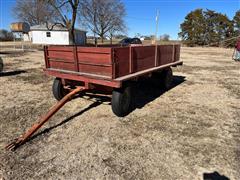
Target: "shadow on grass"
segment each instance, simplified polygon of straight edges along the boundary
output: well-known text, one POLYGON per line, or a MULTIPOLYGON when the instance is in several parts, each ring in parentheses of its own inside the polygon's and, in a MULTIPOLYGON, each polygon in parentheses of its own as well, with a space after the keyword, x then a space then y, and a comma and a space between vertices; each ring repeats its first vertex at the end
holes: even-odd
MULTIPOLYGON (((148 103, 152 101, 162 95, 162 94, 167 91, 160 90, 157 88, 153 87, 151 83, 147 80, 144 80, 137 84, 140 90, 139 93, 135 92, 137 93, 137 97, 133 98, 135 99, 134 106, 135 104, 135 108, 133 110, 136 108, 141 108, 148 103)), ((47 133, 51 130, 56 128, 68 122, 84 113, 93 108, 96 107, 105 102, 109 102, 107 103, 111 104, 111 98, 106 96, 101 96, 93 94, 88 94, 85 96, 89 97, 86 99, 92 101, 90 100, 94 99, 94 102, 86 108, 75 114, 64 120, 60 123, 56 125, 46 129, 39 133, 35 135, 31 138, 29 140, 33 139, 40 135, 47 133)), ((181 76, 174 76, 173 83, 171 89, 177 86, 183 82, 185 81, 185 77, 181 76)), ((79 94, 81 95, 75 97, 75 98, 82 97, 83 94, 79 94)))
POLYGON ((223 175, 222 175, 215 171, 216 172, 210 173, 204 173, 203 176, 203 180, 231 180, 229 178, 223 175))
POLYGON ((24 73, 26 73, 26 71, 24 70, 18 70, 14 71, 10 71, 4 72, 0 72, 0 77, 13 76, 24 73))
MULTIPOLYGON (((135 109, 137 108, 141 108, 150 102, 162 95, 162 94, 166 92, 166 91, 161 90, 158 88, 154 87, 150 81, 146 79, 147 80, 143 80, 136 84, 135 88, 139 88, 138 89, 134 95, 134 107, 130 113, 135 109)), ((41 135, 48 133, 52 130, 69 122, 74 119, 74 118, 79 116, 91 109, 98 106, 104 102, 108 102, 108 104, 111 104, 111 98, 106 96, 101 96, 93 94, 87 94, 88 95, 85 95, 89 98, 85 98, 90 101, 93 99, 94 102, 84 109, 73 115, 67 118, 61 122, 51 127, 45 129, 29 138, 26 142, 28 142, 36 138, 41 135)), ((172 89, 179 85, 185 81, 185 77, 181 76, 174 76, 173 80, 173 84, 171 88, 172 89)), ((84 94, 81 94, 76 97, 82 96, 84 94)))
POLYGON ((153 83, 147 79, 139 82, 139 83, 136 84, 135 89, 136 87, 135 93, 133 108, 134 111, 136 108, 140 109, 146 105, 147 104, 156 99, 162 95, 166 92, 169 91, 177 86, 181 84, 185 81, 185 77, 183 76, 175 76, 177 75, 173 76, 173 82, 171 88, 168 90, 167 91, 157 87, 153 85, 153 83))
POLYGON ((47 128, 40 132, 36 134, 31 137, 30 137, 28 141, 30 141, 36 138, 41 135, 48 133, 52 130, 59 127, 60 126, 69 122, 74 119, 74 118, 79 116, 91 109, 100 105, 104 102, 102 101, 96 101, 94 102, 84 109, 73 115, 67 118, 61 122, 51 127, 47 128))

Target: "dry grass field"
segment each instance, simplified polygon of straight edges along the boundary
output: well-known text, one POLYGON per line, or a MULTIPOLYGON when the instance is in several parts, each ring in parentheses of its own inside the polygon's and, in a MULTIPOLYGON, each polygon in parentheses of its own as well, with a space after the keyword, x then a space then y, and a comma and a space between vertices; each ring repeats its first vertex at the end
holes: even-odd
POLYGON ((125 118, 119 118, 112 114, 109 99, 97 98, 85 96, 74 99, 65 106, 29 141, 14 152, 8 152, 3 149, 6 143, 22 134, 29 127, 56 102, 51 93, 52 78, 44 75, 42 69, 44 65, 43 52, 39 51, 27 52, 14 52, 1 54, 5 65, 4 71, 0 76, 0 179, 165 179, 207 179, 212 172, 212 177, 227 178, 234 180, 240 179, 240 63, 231 60, 233 49, 211 48, 189 48, 183 47, 181 51, 181 58, 185 65, 173 69, 175 77, 173 87, 170 91, 164 92, 154 87, 146 81, 139 83, 136 89, 136 109, 125 118))

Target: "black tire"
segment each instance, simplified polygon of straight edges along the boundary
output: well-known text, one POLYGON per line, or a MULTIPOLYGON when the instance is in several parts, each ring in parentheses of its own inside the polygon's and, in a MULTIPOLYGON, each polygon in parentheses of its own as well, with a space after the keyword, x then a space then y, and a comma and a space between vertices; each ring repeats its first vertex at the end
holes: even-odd
POLYGON ((166 69, 162 72, 162 84, 161 82, 162 87, 166 90, 168 90, 172 87, 173 77, 172 69, 170 68, 166 69))
POLYGON ((129 85, 119 89, 117 89, 113 90, 112 94, 112 98, 111 103, 113 113, 119 117, 123 117, 127 115, 131 112, 132 108, 132 89, 130 85, 129 85))
POLYGON ((52 90, 54 96, 56 100, 60 101, 68 92, 65 88, 64 90, 64 87, 62 83, 61 79, 57 78, 55 78, 53 83, 52 90))
POLYGON ((167 68, 160 72, 156 72, 152 74, 152 81, 154 85, 155 86, 161 88, 165 90, 169 90, 171 88, 173 79, 172 69, 171 68, 167 68))
POLYGON ((0 72, 4 71, 3 70, 4 65, 3 62, 2 58, 0 56, 0 72))

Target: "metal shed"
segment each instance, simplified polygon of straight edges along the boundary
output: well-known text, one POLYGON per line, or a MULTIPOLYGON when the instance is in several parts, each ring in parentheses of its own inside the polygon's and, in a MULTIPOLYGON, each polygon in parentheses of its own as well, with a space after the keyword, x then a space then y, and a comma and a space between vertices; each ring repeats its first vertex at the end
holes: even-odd
MULTIPOLYGON (((31 26, 29 36, 30 34, 30 40, 31 38, 33 44, 43 44, 62 45, 70 45, 72 41, 71 42, 70 35, 68 29, 60 25, 55 25, 51 27, 50 25, 42 24, 44 25, 39 25, 31 26), (47 28, 50 27, 52 28, 47 28)), ((85 45, 86 43, 86 31, 78 29, 75 29, 75 41, 77 45, 85 45)))

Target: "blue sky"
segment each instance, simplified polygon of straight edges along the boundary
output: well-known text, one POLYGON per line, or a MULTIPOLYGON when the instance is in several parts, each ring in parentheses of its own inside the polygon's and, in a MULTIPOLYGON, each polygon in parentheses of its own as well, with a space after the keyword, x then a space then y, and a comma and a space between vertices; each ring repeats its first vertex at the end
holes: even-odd
MULTIPOLYGON (((133 36, 137 33, 144 35, 154 34, 156 26, 155 23, 156 12, 158 8, 160 13, 159 20, 158 35, 166 33, 170 35, 172 39, 177 39, 177 35, 179 31, 179 27, 187 13, 197 8, 209 9, 217 11, 227 15, 231 19, 234 15, 236 11, 240 9, 240 0, 123 0, 127 11, 127 15, 125 19, 128 27, 128 35, 133 36)), ((15 0, 0 0, 0 28, 8 29, 11 22, 17 21, 13 16, 11 10, 15 3, 15 0)))

